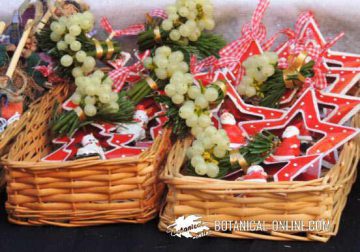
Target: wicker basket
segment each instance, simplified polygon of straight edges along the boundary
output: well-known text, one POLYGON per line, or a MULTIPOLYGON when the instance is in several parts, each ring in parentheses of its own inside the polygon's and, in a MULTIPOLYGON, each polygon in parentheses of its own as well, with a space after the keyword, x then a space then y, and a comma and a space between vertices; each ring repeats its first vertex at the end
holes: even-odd
MULTIPOLYGON (((360 139, 359 137, 344 146, 337 164, 323 177, 315 180, 303 182, 271 182, 263 184, 240 181, 228 181, 205 178, 186 176, 181 175, 180 171, 186 155, 185 150, 191 143, 191 139, 175 143, 169 154, 166 166, 160 177, 168 185, 168 192, 165 205, 161 212, 160 217, 159 230, 167 231, 169 225, 173 224, 176 218, 192 214, 200 216, 202 221, 210 228, 209 236, 245 239, 288 240, 311 241, 319 241, 326 242, 332 236, 337 234, 341 215, 347 201, 347 197, 356 178, 357 168, 360 152, 360 139), (272 220, 281 221, 304 220, 306 226, 307 221, 316 220, 330 220, 330 230, 319 232, 279 232, 272 229, 272 220), (230 232, 215 231, 215 221, 228 220, 237 221, 242 220, 258 221, 265 224, 266 232, 243 232, 238 230, 230 232)), ((360 126, 360 117, 358 114, 353 120, 356 127, 360 126)))
POLYGON ((24 131, 20 135, 7 156, 3 158, 6 174, 8 199, 6 206, 9 222, 24 225, 52 225, 68 227, 88 226, 126 222, 131 223, 143 223, 153 218, 157 215, 163 193, 164 185, 158 181, 159 170, 170 147, 170 131, 164 131, 161 137, 157 138, 151 148, 147 150, 137 157, 106 160, 99 160, 95 157, 65 162, 44 162, 38 161, 50 152, 51 139, 47 136, 48 128, 48 123, 52 113, 52 108, 56 101, 61 102, 61 97, 66 97, 66 88, 58 87, 50 94, 43 97, 36 113, 29 120, 24 131))
MULTIPOLYGON (((29 76, 19 67, 15 69, 14 74, 13 83, 16 85, 21 85, 23 90, 26 97, 30 97, 30 104, 28 108, 27 112, 23 113, 18 121, 14 122, 5 129, 5 131, 0 134, 0 157, 4 156, 9 150, 17 136, 25 127, 26 123, 35 111, 34 107, 41 101, 35 98, 36 92, 43 92, 44 90, 36 85, 33 79, 29 76)), ((0 189, 5 183, 5 178, 4 173, 2 168, 0 166, 0 189)), ((1 73, 4 73, 6 69, 4 68, 0 70, 1 73)))
MULTIPOLYGON (((17 136, 25 127, 26 123, 34 112, 33 106, 30 106, 29 110, 20 117, 20 119, 9 126, 6 129, 0 136, 0 157, 1 157, 8 153, 9 150, 17 136)), ((5 178, 4 171, 0 165, 0 189, 3 187, 6 182, 5 178)))

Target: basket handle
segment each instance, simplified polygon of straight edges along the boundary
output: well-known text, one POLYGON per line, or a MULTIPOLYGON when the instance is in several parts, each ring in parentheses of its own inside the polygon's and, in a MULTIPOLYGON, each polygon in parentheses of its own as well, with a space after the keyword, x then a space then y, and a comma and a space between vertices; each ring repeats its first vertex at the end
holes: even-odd
POLYGON ((62 2, 64 0, 56 0, 56 3, 54 4, 50 2, 51 6, 49 6, 47 11, 43 16, 39 23, 37 25, 34 30, 35 33, 39 33, 45 26, 49 19, 53 16, 56 9, 56 4, 58 4, 62 2))
POLYGON ((0 35, 2 35, 6 27, 6 26, 5 22, 1 21, 0 22, 0 35))
MULTIPOLYGON (((29 36, 33 26, 33 20, 31 19, 29 19, 26 24, 25 29, 20 40, 12 58, 10 62, 9 66, 5 75, 10 79, 11 79, 13 75, 19 60, 23 49, 29 36)), ((3 87, 4 88, 7 86, 3 87)))

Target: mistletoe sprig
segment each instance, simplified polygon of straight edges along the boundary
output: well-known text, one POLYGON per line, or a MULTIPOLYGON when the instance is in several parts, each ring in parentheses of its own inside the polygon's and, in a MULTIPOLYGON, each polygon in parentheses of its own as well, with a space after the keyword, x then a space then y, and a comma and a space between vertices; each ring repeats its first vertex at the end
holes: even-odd
POLYGON ((140 51, 156 48, 160 45, 166 45, 170 47, 174 50, 179 50, 184 53, 186 61, 189 63, 190 55, 196 55, 200 59, 205 58, 212 55, 217 56, 220 49, 226 45, 225 41, 221 36, 210 33, 204 33, 205 30, 213 30, 215 26, 215 22, 213 18, 214 8, 209 0, 178 0, 175 5, 171 5, 167 7, 166 11, 168 18, 164 20, 157 18, 148 18, 145 31, 138 36, 138 44, 140 51))
POLYGON ((215 178, 222 178, 231 172, 241 169, 245 171, 250 166, 262 163, 264 160, 272 154, 280 142, 279 138, 271 133, 266 131, 256 135, 244 146, 237 150, 230 151, 224 148, 219 150, 218 142, 221 136, 226 134, 220 132, 220 136, 216 135, 210 135, 215 132, 204 131, 195 141, 190 149, 189 149, 187 154, 190 161, 187 168, 187 173, 193 175, 207 176, 215 178))
POLYGON ((250 57, 243 63, 246 73, 238 87, 239 94, 251 102, 260 106, 275 108, 279 106, 280 100, 286 92, 287 90, 301 88, 306 78, 310 78, 314 76, 313 68, 314 64, 313 60, 307 62, 301 61, 300 65, 298 60, 300 56, 304 58, 302 54, 289 63, 288 69, 280 69, 278 66, 278 57, 276 53, 272 52, 266 52, 261 55, 257 55, 250 57))
POLYGON ((95 21, 93 14, 87 11, 83 13, 78 13, 68 16, 63 16, 58 19, 52 18, 49 22, 37 35, 37 39, 40 50, 51 56, 54 60, 56 64, 55 70, 59 76, 69 78, 74 78, 88 74, 94 71, 96 64, 96 59, 105 60, 113 59, 120 54, 121 50, 118 42, 111 40, 102 41, 89 37, 88 33, 93 30, 95 21))

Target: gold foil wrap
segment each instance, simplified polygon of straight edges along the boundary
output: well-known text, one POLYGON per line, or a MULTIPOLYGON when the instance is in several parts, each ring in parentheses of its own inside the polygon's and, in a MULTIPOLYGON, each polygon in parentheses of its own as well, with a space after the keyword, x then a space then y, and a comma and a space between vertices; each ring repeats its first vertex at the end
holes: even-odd
POLYGON ((152 78, 148 77, 144 79, 146 80, 146 81, 149 86, 152 90, 156 90, 158 89, 158 85, 157 84, 152 78))
POLYGON ((82 122, 86 120, 86 116, 82 108, 78 106, 78 108, 77 106, 74 110, 75 112, 78 116, 80 121, 82 122))
POLYGON ((244 157, 239 151, 240 150, 232 150, 230 153, 230 157, 229 155, 231 165, 233 166, 238 165, 246 172, 246 170, 249 166, 249 165, 244 157))
POLYGON ((103 47, 102 47, 100 42, 98 40, 94 39, 93 40, 95 45, 96 53, 96 57, 99 59, 103 57, 104 52, 103 47))
POLYGON ((112 58, 113 55, 115 50, 113 42, 111 40, 107 40, 106 42, 107 48, 106 60, 107 58, 108 60, 112 58))
POLYGON ((154 38, 156 42, 161 42, 161 34, 159 26, 156 26, 154 30, 154 36, 155 36, 154 38))
POLYGON ((305 62, 307 56, 307 52, 301 52, 298 56, 294 57, 293 55, 289 56, 288 61, 290 65, 288 68, 283 71, 283 77, 285 84, 286 88, 294 88, 296 84, 295 81, 287 79, 287 76, 296 75, 297 75, 298 80, 302 83, 304 83, 306 79, 300 72, 301 69, 305 62))

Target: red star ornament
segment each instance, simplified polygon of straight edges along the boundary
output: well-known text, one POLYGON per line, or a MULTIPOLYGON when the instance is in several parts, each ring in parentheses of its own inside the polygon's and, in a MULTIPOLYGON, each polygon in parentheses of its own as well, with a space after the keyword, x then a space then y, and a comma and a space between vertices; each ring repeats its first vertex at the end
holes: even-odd
MULTIPOLYGON (((324 56, 326 62, 334 65, 333 68, 360 68, 360 54, 347 53, 346 52, 333 51, 329 48, 324 56)), ((321 32, 318 24, 313 16, 308 16, 308 20, 301 29, 300 34, 298 39, 304 39, 307 34, 311 34, 311 42, 322 47, 326 45, 327 41, 321 32)), ((288 48, 289 50, 289 42, 285 42, 284 44, 277 49, 280 57, 287 57, 289 53, 288 48)))
POLYGON ((290 109, 286 112, 282 118, 273 120, 252 121, 244 122, 240 122, 240 126, 244 129, 244 133, 249 137, 265 130, 283 129, 289 124, 294 117, 301 113, 306 129, 313 132, 319 133, 325 135, 314 144, 314 145, 307 149, 306 155, 327 155, 341 146, 353 138, 359 133, 359 129, 355 129, 350 127, 340 126, 336 124, 321 121, 317 104, 315 93, 312 89, 308 89, 303 94, 290 109))
MULTIPOLYGON (((226 86, 226 96, 230 98, 217 107, 217 108, 212 111, 214 125, 220 125, 219 114, 220 108, 223 113, 224 108, 226 110, 234 116, 236 121, 241 120, 249 120, 249 118, 253 118, 254 116, 259 117, 262 119, 273 119, 281 117, 284 113, 284 111, 268 108, 251 105, 244 102, 237 92, 234 86, 230 82, 227 78, 226 70, 217 73, 218 75, 218 79, 225 80, 226 86)), ((245 138, 237 137, 231 137, 231 134, 229 134, 230 139, 234 139, 231 142, 231 147, 237 147, 245 144, 245 138)), ((232 127, 237 127, 239 132, 243 131, 237 124, 232 127)))
POLYGON ((360 68, 330 68, 322 63, 321 70, 321 71, 325 72, 327 77, 332 77, 335 79, 326 89, 327 92, 329 92, 341 94, 346 94, 351 88, 355 86, 355 85, 360 79, 360 68))
MULTIPOLYGON (((244 102, 237 92, 234 86, 229 83, 229 81, 226 81, 227 93, 226 95, 231 99, 237 109, 242 113, 254 116, 262 117, 260 118, 265 119, 273 119, 278 118, 283 116, 284 112, 284 111, 276 109, 269 108, 251 105, 248 104, 244 102)), ((225 78, 226 80, 226 76, 225 74, 225 78)))
POLYGON ((360 110, 360 98, 358 97, 348 96, 330 93, 325 92, 316 90, 315 92, 317 100, 319 104, 327 105, 333 107, 332 111, 323 119, 324 121, 336 124, 341 124, 341 125, 345 123, 354 115, 360 110))
MULTIPOLYGON (((334 80, 326 89, 326 91, 334 93, 345 94, 360 80, 360 64, 356 67, 330 67, 326 62, 327 58, 324 58, 324 62, 320 66, 320 71, 326 74, 326 76, 334 78, 334 80)), ((290 54, 290 47, 286 45, 282 47, 277 51, 279 58, 287 58, 290 54)), ((287 102, 287 98, 291 98, 285 96, 281 101, 282 104, 287 102)), ((290 96, 294 93, 291 93, 286 96, 290 96)))
MULTIPOLYGON (((325 58, 326 62, 341 66, 341 67, 358 68, 360 67, 360 55, 358 54, 349 53, 343 52, 333 51, 329 49, 325 55, 325 58)), ((308 31, 310 31, 313 37, 314 42, 315 42, 321 46, 323 46, 326 44, 326 40, 322 33, 321 32, 319 27, 318 24, 314 18, 315 17, 310 17, 308 21, 304 26, 300 34, 300 38, 303 38, 308 31)))
POLYGON ((280 169, 273 175, 274 181, 291 181, 293 180, 301 174, 306 174, 307 175, 306 179, 306 180, 310 180, 318 178, 320 175, 320 169, 318 161, 321 159, 321 155, 311 155, 307 156, 303 156, 294 158, 289 160, 285 166, 280 169), (308 174, 307 173, 307 171, 312 168, 314 168, 314 172, 309 172, 308 174))
POLYGON ((77 149, 76 145, 80 143, 81 143, 82 138, 87 134, 82 130, 76 130, 76 131, 71 138, 66 136, 58 138, 55 138, 52 142, 55 144, 60 144, 63 146, 53 152, 42 158, 42 161, 49 162, 53 162, 66 161, 72 158, 76 155, 77 149))

